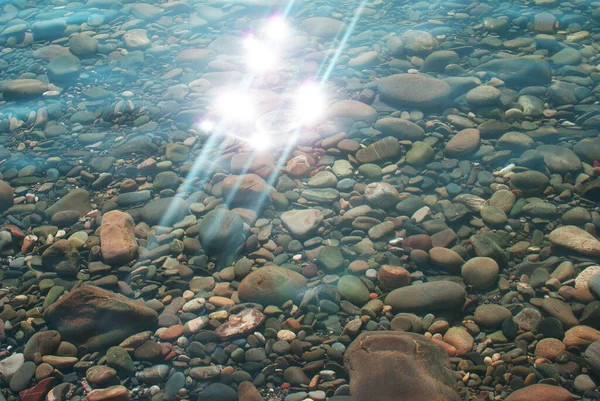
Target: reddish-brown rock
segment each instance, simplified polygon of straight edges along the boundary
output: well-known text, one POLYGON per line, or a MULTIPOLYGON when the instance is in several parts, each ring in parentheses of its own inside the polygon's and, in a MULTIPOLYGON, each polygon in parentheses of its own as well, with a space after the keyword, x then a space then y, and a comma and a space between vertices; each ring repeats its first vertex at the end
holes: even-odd
POLYGON ((0 180, 0 213, 5 211, 13 205, 13 200, 14 190, 9 184, 4 181, 0 180))
POLYGON ((535 356, 542 357, 547 359, 551 361, 554 361, 558 355, 562 354, 566 349, 564 343, 557 339, 553 338, 544 338, 539 341, 536 346, 535 351, 535 356))
POLYGON ((571 401, 574 399, 566 389, 556 386, 541 384, 535 384, 515 391, 506 398, 506 401, 571 401))
POLYGON ((230 170, 232 174, 254 173, 265 179, 267 179, 273 172, 275 168, 274 165, 274 161, 272 155, 268 153, 243 152, 241 153, 237 153, 233 155, 230 161, 230 170))
POLYGON ((379 287, 384 291, 390 290, 406 286, 410 284, 411 280, 410 274, 407 270, 402 267, 398 266, 386 265, 382 265, 378 271, 377 277, 379 282, 379 287))
POLYGON ((432 247, 432 240, 430 236, 425 234, 419 234, 413 235, 408 237, 403 240, 402 244, 403 248, 420 249, 425 251, 429 251, 432 247))
POLYGON ((53 386, 55 379, 54 377, 50 377, 44 379, 39 382, 33 387, 19 392, 19 397, 21 401, 41 401, 51 388, 53 386))
POLYGON ((358 401, 390 401, 394 400, 411 401, 459 401, 460 397, 454 389, 455 380, 450 370, 448 357, 444 350, 423 335, 404 332, 390 331, 392 332, 365 332, 358 336, 348 348, 344 356, 344 367, 349 374, 351 395, 358 401))
POLYGON ((106 263, 113 265, 122 265, 127 263, 135 258, 137 254, 138 245, 135 237, 134 230, 135 225, 132 217, 128 214, 117 210, 113 210, 105 214, 102 218, 101 231, 100 236, 102 257, 106 263))
POLYGON ((260 394, 256 388, 251 382, 246 381, 239 384, 238 389, 239 401, 263 401, 263 397, 260 394))
POLYGON ((252 302, 259 303, 263 305, 275 305, 279 306, 289 300, 295 300, 299 298, 306 287, 307 281, 301 274, 286 268, 273 265, 269 265, 256 270, 247 275, 240 283, 238 287, 238 293, 239 299, 243 302, 252 302))
POLYGON ((147 330, 155 329, 158 319, 157 313, 140 302, 131 300, 121 295, 90 285, 85 285, 74 290, 54 303, 44 311, 44 319, 61 334, 62 339, 85 347, 89 350, 107 348, 112 345, 116 345, 131 335, 147 330))
POLYGON ((225 200, 235 205, 242 205, 249 208, 258 207, 260 202, 264 202, 268 200, 268 196, 269 186, 262 177, 251 173, 252 174, 239 175, 241 176, 233 175, 227 176, 222 182, 222 189, 225 200))
POLYGON ((264 322, 265 316, 257 310, 253 309, 246 309, 239 313, 240 314, 230 316, 229 320, 220 326, 215 330, 215 334, 222 340, 224 340, 252 333, 264 322))
POLYGON ((175 325, 170 327, 164 331, 160 333, 159 338, 164 341, 173 341, 182 336, 184 330, 184 326, 182 325, 175 325))
POLYGON ((600 340, 600 331, 588 326, 582 325, 578 325, 566 331, 563 341, 566 347, 586 347, 590 344, 595 341, 600 340))
POLYGON ((119 385, 115 385, 104 389, 99 389, 91 391, 87 396, 87 401, 129 401, 129 393, 127 389, 123 386, 119 385))
POLYGON ((431 264, 435 267, 448 272, 453 273, 459 273, 462 265, 464 264, 464 260, 458 253, 451 249, 436 247, 438 248, 432 248, 429 252, 431 264))
POLYGON ((479 147, 480 141, 480 133, 478 129, 468 128, 470 129, 465 129, 459 132, 447 143, 445 151, 449 157, 457 158, 468 155, 475 151, 479 147))
POLYGON ((468 352, 470 352, 474 344, 474 339, 464 327, 450 327, 443 336, 443 340, 447 343, 453 346, 457 351, 457 355, 464 355, 468 352))
POLYGON ((311 165, 306 155, 299 155, 294 157, 288 161, 286 170, 289 175, 296 177, 306 176, 310 174, 311 169, 311 165))

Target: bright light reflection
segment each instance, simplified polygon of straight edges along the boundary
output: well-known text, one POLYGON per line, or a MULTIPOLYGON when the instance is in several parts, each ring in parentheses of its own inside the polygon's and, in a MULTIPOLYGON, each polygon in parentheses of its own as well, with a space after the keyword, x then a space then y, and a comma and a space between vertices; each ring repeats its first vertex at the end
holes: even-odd
POLYGON ((280 15, 275 15, 270 17, 268 21, 263 28, 263 31, 267 39, 274 42, 279 42, 286 39, 290 33, 290 29, 288 24, 284 17, 280 15))
POLYGON ((206 133, 209 133, 213 131, 215 127, 215 123, 212 121, 207 119, 202 121, 198 124, 198 128, 202 131, 206 133))
POLYGON ((242 93, 226 92, 217 98, 215 104, 216 108, 224 119, 242 122, 252 121, 255 117, 254 105, 251 97, 246 94, 242 93))
POLYGON ((327 106, 327 98, 320 86, 318 84, 310 82, 305 84, 299 88, 294 99, 294 109, 299 118, 302 122, 307 124, 315 122, 321 117, 322 117, 327 106))
POLYGON ((269 46, 265 43, 253 36, 249 36, 245 39, 244 44, 246 51, 246 64, 248 68, 254 71, 261 72, 269 71, 276 67, 278 59, 279 59, 277 50, 269 46))
POLYGON ((259 133, 255 133, 250 139, 248 142, 253 148, 259 151, 269 149, 272 145, 271 141, 269 137, 263 134, 259 133))

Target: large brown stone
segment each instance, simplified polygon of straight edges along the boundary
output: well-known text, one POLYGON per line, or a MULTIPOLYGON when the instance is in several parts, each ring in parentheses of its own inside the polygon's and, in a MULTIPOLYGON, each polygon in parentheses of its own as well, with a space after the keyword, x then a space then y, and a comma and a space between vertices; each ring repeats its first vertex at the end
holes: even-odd
POLYGON ((75 188, 62 198, 46 209, 44 213, 50 218, 58 212, 68 210, 74 210, 78 211, 80 216, 82 216, 92 210, 88 191, 82 188, 75 188))
POLYGON ((176 57, 175 62, 178 65, 189 65, 196 69, 203 69, 209 62, 215 58, 216 54, 213 50, 209 49, 200 49, 193 48, 187 49, 181 51, 179 55, 176 57))
POLYGON ((335 19, 324 17, 313 17, 305 19, 302 23, 302 27, 312 36, 316 36, 325 39, 331 39, 343 35, 347 28, 347 25, 343 22, 335 19))
POLYGON ((411 281, 411 277, 409 272, 404 268, 399 266, 387 265, 382 265, 378 272, 377 279, 378 279, 380 288, 385 291, 387 290, 391 290, 409 285, 411 281))
POLYGON ((27 342, 23 351, 23 353, 25 360, 31 360, 39 364, 41 362, 41 358, 46 355, 53 355, 58 350, 61 340, 60 334, 54 330, 49 330, 41 332, 35 333, 27 342))
POLYGON ((0 180, 0 213, 5 211, 12 206, 14 202, 13 200, 14 190, 9 184, 4 181, 0 180))
POLYGON ((572 328, 566 331, 563 341, 566 347, 579 347, 584 348, 596 341, 600 340, 600 331, 588 326, 583 325, 579 325, 572 328))
POLYGON ((451 88, 449 84, 425 74, 394 74, 386 77, 380 80, 378 84, 379 93, 383 101, 396 105, 408 107, 427 108, 438 107, 448 102, 451 92, 451 88))
POLYGON ((548 238, 554 246, 563 247, 578 253, 589 256, 600 256, 600 241, 586 231, 576 226, 563 226, 553 230, 548 236, 548 238))
POLYGON ((126 387, 120 385, 116 385, 103 389, 97 389, 90 392, 87 396, 88 401, 129 401, 129 393, 126 387))
POLYGON ((461 267, 464 263, 463 258, 456 252, 451 249, 436 247, 429 250, 429 254, 431 259, 431 264, 435 267, 442 270, 452 273, 456 273, 460 272, 461 267))
POLYGON ((261 396, 259 392, 254 385, 254 384, 248 381, 240 383, 238 387, 239 401, 263 401, 263 397, 261 396))
POLYGON ((401 152, 401 148, 397 139, 391 136, 389 136, 373 143, 365 148, 359 150, 356 155, 358 161, 363 164, 377 162, 395 158, 400 156, 401 152))
POLYGON ((574 399, 566 389, 556 386, 544 384, 535 384, 515 391, 506 398, 506 401, 570 401, 574 399))
POLYGON ((475 151, 479 147, 480 141, 480 134, 479 130, 475 129, 466 129, 459 132, 451 139, 448 142, 445 149, 446 153, 449 157, 459 157, 468 155, 475 151))
POLYGON ((455 382, 451 372, 448 368, 449 363, 448 356, 439 346, 424 336, 419 334, 393 331, 394 332, 364 332, 348 348, 344 357, 344 366, 350 376, 350 393, 359 401, 458 401, 460 398, 454 388, 455 382))
POLYGON ((280 305, 289 300, 296 300, 301 295, 305 288, 307 283, 305 278, 300 274, 289 269, 273 265, 269 265, 262 268, 258 269, 251 273, 242 280, 238 288, 238 294, 241 301, 246 302, 255 302, 264 305, 280 305))
POLYGON ((89 350, 96 350, 116 345, 128 337, 145 330, 155 329, 158 319, 157 313, 140 302, 134 301, 113 292, 89 285, 85 285, 74 290, 48 307, 44 314, 45 320, 61 334, 63 340, 83 346, 89 350))
POLYGON ((450 281, 435 281, 419 284, 415 284, 393 290, 385 297, 385 303, 393 308, 397 312, 429 312, 437 310, 456 309, 461 308, 464 304, 466 292, 463 286, 457 283, 450 281))
POLYGON ((377 120, 378 112, 372 107, 359 101, 353 100, 340 100, 328 107, 327 114, 328 118, 346 118, 354 120, 363 120, 369 123, 373 123, 377 120))
POLYGON ((49 271, 53 271, 64 277, 75 277, 78 273, 80 269, 80 255, 79 253, 72 243, 67 240, 62 239, 55 242, 46 249, 42 254, 42 266, 49 271))
POLYGON ((306 209, 302 210, 293 210, 285 212, 281 215, 282 226, 295 238, 300 239, 306 239, 312 235, 324 218, 323 214, 320 210, 314 209, 306 209))
POLYGON ((251 174, 239 175, 241 176, 233 175, 227 176, 222 182, 223 195, 226 201, 236 205, 242 205, 249 208, 259 208, 261 204, 268 200, 268 193, 269 187, 265 180, 256 174, 250 173, 251 174))
POLYGON ((203 249, 209 254, 232 253, 244 242, 245 238, 243 232, 243 220, 239 215, 229 210, 218 208, 207 213, 199 222, 199 238, 203 249))
POLYGON ((49 85, 36 79, 17 79, 1 82, 0 85, 0 93, 2 93, 5 99, 18 99, 35 97, 40 95, 49 90, 49 85))
POLYGON ((235 174, 254 173, 265 179, 267 179, 275 171, 274 161, 272 155, 267 153, 244 152, 242 153, 237 153, 230 159, 230 169, 231 173, 235 174))
POLYGON ((102 256, 105 262, 112 265, 119 265, 127 263, 136 257, 138 246, 134 232, 134 222, 132 217, 127 213, 116 210, 106 213, 102 218, 100 238, 102 256))

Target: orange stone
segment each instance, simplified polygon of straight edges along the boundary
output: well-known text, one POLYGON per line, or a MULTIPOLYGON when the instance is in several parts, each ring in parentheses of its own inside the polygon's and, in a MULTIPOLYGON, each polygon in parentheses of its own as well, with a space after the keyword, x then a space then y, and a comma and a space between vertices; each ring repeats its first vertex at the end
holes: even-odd
POLYGON ((175 325, 170 327, 166 330, 160 333, 159 338, 164 341, 173 341, 182 336, 184 330, 184 326, 182 325, 175 325))
POLYGON ((509 395, 505 401, 571 401, 574 399, 566 389, 556 386, 541 384, 534 384, 516 391, 509 395))

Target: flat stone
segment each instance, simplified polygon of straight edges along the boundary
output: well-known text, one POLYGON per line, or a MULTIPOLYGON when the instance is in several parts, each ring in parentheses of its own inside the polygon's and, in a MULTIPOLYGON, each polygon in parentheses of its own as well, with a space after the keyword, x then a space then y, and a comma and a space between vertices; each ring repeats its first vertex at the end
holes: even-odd
POLYGON ((397 139, 390 136, 377 141, 365 148, 359 150, 356 154, 357 160, 361 163, 370 163, 388 160, 399 156, 401 152, 401 148, 397 139))
POLYGON ((243 228, 243 221, 241 217, 235 213, 224 209, 216 209, 205 215, 199 222, 199 231, 200 241, 204 250, 212 254, 235 251, 240 244, 244 241, 243 228))
POLYGON ((468 155, 472 153, 479 148, 480 142, 480 132, 476 129, 466 129, 459 132, 446 144, 445 151, 448 156, 458 158, 468 155))
POLYGON ((418 125, 408 120, 392 117, 387 117, 378 119, 374 128, 380 131, 387 136, 392 136, 400 140, 404 140, 419 141, 424 139, 425 135, 425 131, 418 125))
POLYGON ((50 306, 44 313, 44 317, 61 335, 64 339, 75 344, 81 344, 90 350, 100 349, 111 345, 115 345, 131 335, 147 329, 155 328, 157 321, 157 313, 139 302, 133 301, 112 292, 89 285, 85 285, 69 293, 50 306))
POLYGON ((293 300, 301 296, 306 286, 306 280, 302 275, 284 267, 270 265, 258 269, 252 272, 241 281, 238 290, 239 299, 245 302, 255 302, 264 305, 274 305, 278 306, 289 300, 293 300))
POLYGON ((477 324, 484 327, 494 329, 500 328, 503 322, 507 319, 512 317, 512 313, 505 307, 501 305, 491 304, 485 304, 477 307, 474 314, 474 319, 477 324))
POLYGON ((65 55, 54 58, 46 67, 48 76, 52 82, 57 82, 62 83, 76 79, 79 74, 81 67, 81 63, 78 57, 71 55, 65 55))
POLYGON ((553 386, 545 384, 534 384, 515 391, 506 398, 506 401, 531 401, 535 400, 554 401, 572 401, 573 398, 569 392, 565 389, 557 386, 553 386))
POLYGON ((439 44, 436 38, 428 32, 419 30, 408 30, 401 35, 400 39, 404 45, 404 49, 407 54, 421 56, 430 53, 438 48, 439 44))
POLYGON ((15 80, 8 80, 0 83, 0 93, 2 93, 5 99, 9 100, 16 99, 24 99, 37 97, 49 90, 49 85, 36 79, 17 79, 15 80))
POLYGON ((44 212, 48 217, 52 217, 56 213, 60 211, 73 210, 78 211, 80 216, 83 216, 92 210, 91 204, 89 198, 89 192, 86 190, 81 188, 77 188, 70 191, 62 198, 57 201, 51 206, 47 208, 44 212))
POLYGON ((335 19, 324 17, 311 17, 302 21, 302 27, 306 30, 309 35, 319 37, 323 39, 332 39, 339 35, 342 35, 347 29, 347 25, 343 22, 335 19))
POLYGON ((228 321, 220 326, 215 330, 215 334, 222 340, 224 340, 251 333, 255 331, 264 321, 265 317, 262 313, 254 309, 246 309, 236 315, 230 316, 228 321))
POLYGON ((294 238, 301 239, 305 239, 311 236, 320 224, 324 218, 324 217, 321 211, 316 209, 305 209, 303 210, 295 210, 284 212, 281 216, 281 220, 284 227, 294 238))
POLYGON ((484 290, 490 288, 497 280, 499 272, 499 267, 497 262, 493 259, 486 257, 476 257, 468 260, 461 268, 461 274, 466 284, 473 286, 477 290, 484 290))
POLYGON ((465 298, 465 290, 461 285, 454 282, 446 281, 436 281, 420 284, 413 284, 409 286, 396 289, 389 293, 385 299, 385 303, 393 308, 397 312, 429 312, 437 310, 453 309, 462 308, 465 298))
POLYGON ((378 115, 376 110, 372 107, 364 103, 354 100, 341 100, 330 105, 326 112, 328 118, 346 118, 354 120, 360 120, 365 121, 368 123, 372 123, 376 121, 378 115))
POLYGON ((398 203, 399 197, 399 193, 397 189, 393 186, 387 183, 380 182, 368 184, 365 190, 365 195, 367 202, 376 207, 384 209, 388 209, 394 207, 398 203))
POLYGON ((395 331, 384 332, 364 332, 357 337, 348 348, 344 356, 344 366, 350 377, 350 391, 357 400, 384 401, 399 399, 410 401, 428 400, 451 401, 461 400, 454 388, 455 380, 449 368, 449 362, 447 354, 431 340, 419 334, 395 331))
POLYGON ((93 390, 86 395, 88 401, 130 401, 129 392, 126 387, 120 385, 116 385, 103 389, 99 389, 93 390))
POLYGON ((526 58, 513 58, 497 59, 489 61, 480 65, 475 68, 476 71, 487 71, 495 73, 498 78, 505 82, 507 86, 511 87, 540 86, 544 86, 549 84, 551 80, 552 74, 549 64, 545 61, 526 58))
POLYGON ((384 101, 394 105, 422 108, 431 108, 441 106, 447 102, 450 96, 451 88, 446 82, 437 79, 423 74, 396 74, 381 79, 378 84, 378 88, 380 95, 384 101))
POLYGON ((354 276, 348 275, 344 276, 338 281, 337 286, 338 291, 343 299, 347 299, 355 305, 361 307, 369 301, 369 291, 360 279, 354 276))
POLYGON ((567 248, 569 250, 588 256, 600 256, 600 241, 586 231, 576 226, 563 226, 553 230, 548 236, 548 238, 554 246, 567 248))
POLYGON ((163 224, 167 225, 171 223, 177 222, 184 218, 188 213, 188 205, 186 201, 178 197, 173 197, 171 198, 162 198, 151 201, 144 206, 141 211, 141 217, 143 221, 151 225, 163 224))

